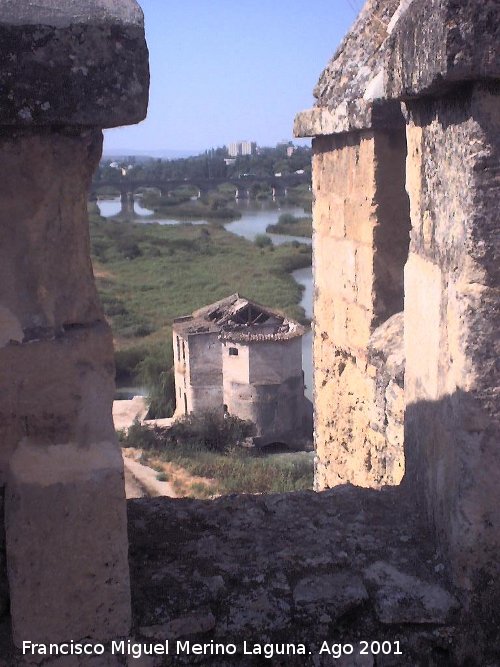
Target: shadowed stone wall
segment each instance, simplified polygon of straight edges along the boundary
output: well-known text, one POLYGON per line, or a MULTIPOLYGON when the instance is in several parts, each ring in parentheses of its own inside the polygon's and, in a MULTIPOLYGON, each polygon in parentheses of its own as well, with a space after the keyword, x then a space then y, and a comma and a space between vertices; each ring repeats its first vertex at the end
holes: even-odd
POLYGON ((391 319, 403 310, 403 271, 409 244, 409 205, 405 185, 406 140, 404 119, 398 101, 380 99, 380 68, 387 51, 387 29, 399 3, 394 1, 378 2, 370 0, 322 74, 315 91, 318 100, 315 108, 298 114, 295 124, 296 136, 313 136, 313 262, 315 286, 314 303, 314 383, 316 468, 315 483, 318 491, 344 482, 373 487, 401 482, 404 471, 403 434, 403 397, 404 363, 402 316, 391 319))
POLYGON ((6 2, 0 2, 0 57, 4 64, 0 76, 0 159, 3 167, 0 194, 0 480, 5 486, 6 546, 13 636, 18 645, 24 640, 52 642, 85 637, 104 639, 126 634, 130 625, 130 598, 126 520, 122 462, 111 417, 114 388, 113 340, 97 297, 89 254, 87 199, 91 178, 102 151, 102 128, 136 122, 144 117, 147 105, 148 67, 141 10, 133 0, 115 3, 108 0, 65 2, 54 0, 6 2))
POLYGON ((405 275, 405 345, 407 362, 405 381, 407 412, 405 435, 408 466, 407 483, 415 497, 423 504, 460 585, 480 596, 485 607, 496 607, 500 598, 499 573, 500 527, 500 396, 498 371, 500 316, 499 298, 500 234, 498 207, 500 163, 500 112, 499 3, 460 3, 413 3, 396 33, 388 70, 388 94, 405 99, 408 119, 408 163, 407 184, 411 205, 412 228, 410 254, 405 275), (417 43, 423 50, 414 51, 417 43))
POLYGON ((318 106, 297 116, 295 134, 313 136, 315 310, 315 434, 318 462, 316 483, 319 488, 346 481, 366 486, 400 481, 379 475, 381 459, 392 459, 397 441, 402 465, 402 422, 404 409, 405 488, 416 505, 423 507, 455 581, 468 594, 468 603, 498 609, 498 554, 500 543, 500 486, 498 336, 500 320, 498 300, 499 268, 498 176, 500 167, 498 132, 500 117, 499 3, 444 0, 403 0, 399 3, 369 0, 316 87, 318 106), (409 254, 404 273, 404 313, 394 314, 401 306, 402 269, 408 249, 408 205, 401 193, 404 178, 410 201, 411 227, 409 254), (393 114, 393 105, 404 101, 407 149, 393 114), (382 135, 401 145, 399 154, 379 150, 382 135), (358 70, 346 61, 355 57, 358 70), (401 163, 406 152, 406 175, 401 163))

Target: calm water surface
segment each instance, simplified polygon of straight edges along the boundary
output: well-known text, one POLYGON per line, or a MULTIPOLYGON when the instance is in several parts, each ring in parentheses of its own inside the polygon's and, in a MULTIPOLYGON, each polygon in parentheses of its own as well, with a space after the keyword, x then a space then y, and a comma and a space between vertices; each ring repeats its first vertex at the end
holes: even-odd
MULTIPOLYGON (((280 214, 289 213, 299 217, 306 215, 302 208, 284 205, 280 207, 268 202, 262 203, 245 200, 239 200, 236 207, 240 212, 242 217, 238 220, 224 224, 226 230, 253 241, 258 234, 264 234, 268 225, 277 223, 280 214)), ((302 298, 300 304, 304 309, 306 316, 312 320, 313 286, 312 267, 307 267, 294 271, 292 274, 295 280, 304 287, 302 298)), ((303 337, 302 352, 304 374, 306 389, 306 396, 312 401, 312 332, 308 331, 303 337)), ((134 201, 135 222, 167 224, 179 224, 186 221, 159 216, 148 209, 142 207, 139 201, 134 201)), ((121 207, 120 197, 105 199, 99 199, 97 204, 103 217, 112 217, 120 213, 121 207)), ((311 239, 287 235, 267 234, 276 246, 294 241, 311 245, 311 239)), ((207 224, 207 220, 195 220, 193 224, 207 224)))

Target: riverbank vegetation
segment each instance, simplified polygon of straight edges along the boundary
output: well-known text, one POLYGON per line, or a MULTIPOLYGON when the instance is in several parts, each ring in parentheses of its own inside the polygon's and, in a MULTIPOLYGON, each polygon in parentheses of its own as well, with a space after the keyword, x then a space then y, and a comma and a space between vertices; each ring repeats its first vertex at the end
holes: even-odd
POLYGON ((104 310, 113 330, 116 353, 117 380, 121 383, 146 383, 153 397, 152 417, 168 416, 173 406, 173 395, 171 327, 173 319, 236 292, 263 304, 283 311, 289 316, 305 322, 304 310, 298 305, 303 291, 291 275, 291 271, 311 265, 311 247, 302 244, 260 247, 227 231, 219 224, 196 225, 192 224, 167 225, 119 222, 101 218, 94 202, 89 206, 92 256, 97 285, 104 310))
POLYGON ((312 238, 312 217, 299 217, 286 213, 279 216, 277 224, 268 225, 266 229, 267 233, 285 234, 286 235, 298 236, 312 238))
POLYGON ((161 196, 157 190, 148 189, 143 192, 141 202, 143 206, 166 218, 193 220, 227 221, 240 218, 242 214, 229 205, 234 200, 234 194, 225 195, 219 192, 215 192, 196 200, 197 190, 193 194, 193 187, 185 186, 174 191, 167 196, 161 196))
MULTIPOLYGON (((313 488, 313 458, 310 453, 302 452, 267 455, 259 450, 240 447, 235 444, 244 430, 244 422, 236 427, 235 437, 227 439, 224 448, 208 448, 204 440, 202 418, 190 433, 185 424, 179 429, 149 428, 136 423, 126 433, 119 434, 123 448, 134 448, 134 452, 141 451, 139 460, 157 471, 159 480, 170 482, 178 495, 199 498, 207 498, 230 493, 280 493, 313 488)), ((207 431, 212 432, 214 425, 210 424, 207 431)))

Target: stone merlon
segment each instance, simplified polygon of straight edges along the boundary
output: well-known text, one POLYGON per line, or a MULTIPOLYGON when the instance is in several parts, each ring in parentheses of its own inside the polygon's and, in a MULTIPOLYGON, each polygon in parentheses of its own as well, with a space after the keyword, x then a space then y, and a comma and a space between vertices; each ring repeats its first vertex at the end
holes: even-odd
POLYGON ((0 125, 19 126, 70 125, 99 127, 103 128, 136 123, 144 118, 147 110, 149 82, 148 52, 145 40, 143 14, 135 0, 76 0, 69 2, 62 0, 0 0, 0 58, 3 64, 0 73, 0 125))
POLYGON ((443 95, 451 86, 472 81, 500 80, 500 61, 498 47, 500 40, 499 5, 498 0, 414 0, 395 28, 391 41, 386 68, 385 88, 387 96, 402 99, 427 95, 443 95))
POLYGON ((295 136, 317 136, 344 133, 367 128, 385 129, 401 122, 399 105, 387 104, 385 97, 383 69, 387 57, 388 39, 398 19, 408 4, 408 0, 368 0, 359 15, 352 28, 342 42, 320 77, 314 91, 317 101, 314 108, 298 114, 295 121, 294 132, 295 136))

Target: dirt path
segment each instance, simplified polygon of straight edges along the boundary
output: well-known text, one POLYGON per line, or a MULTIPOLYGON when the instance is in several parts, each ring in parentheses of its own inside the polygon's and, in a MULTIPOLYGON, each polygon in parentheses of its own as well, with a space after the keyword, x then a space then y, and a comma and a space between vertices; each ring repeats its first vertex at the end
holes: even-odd
POLYGON ((166 496, 175 498, 178 497, 171 483, 167 481, 159 481, 157 478, 158 472, 130 458, 123 454, 124 465, 125 469, 126 489, 127 498, 142 497, 146 496, 151 497, 166 496), (143 495, 128 495, 139 492, 143 495), (127 491, 127 477, 129 480, 129 487, 127 491))
POLYGON ((129 469, 126 465, 124 465, 125 485, 126 499, 149 497, 149 495, 145 489, 139 484, 137 480, 129 469))

